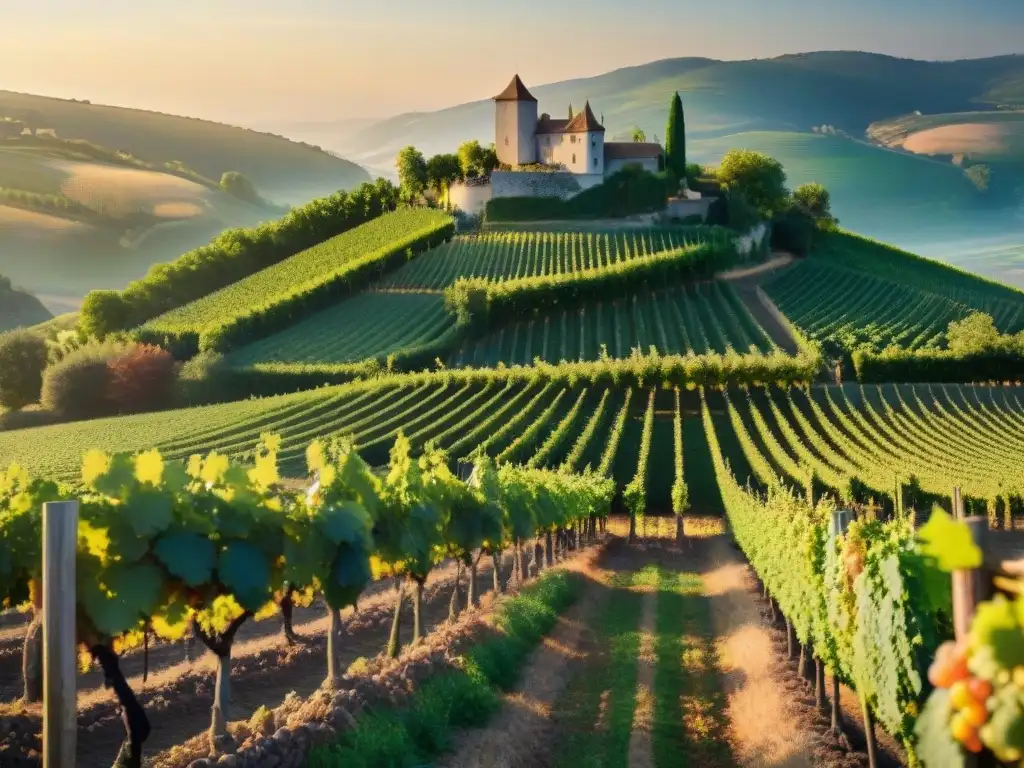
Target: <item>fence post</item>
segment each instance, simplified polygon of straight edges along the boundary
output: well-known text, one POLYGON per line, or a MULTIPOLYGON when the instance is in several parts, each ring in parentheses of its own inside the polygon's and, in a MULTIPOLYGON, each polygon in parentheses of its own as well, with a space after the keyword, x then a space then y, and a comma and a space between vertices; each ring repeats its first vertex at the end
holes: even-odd
MULTIPOLYGON (((955 636, 958 641, 967 637, 978 603, 987 598, 988 583, 983 565, 980 569, 954 571, 952 575, 952 587, 953 613, 955 636)), ((966 517, 960 486, 954 488, 953 497, 953 509, 956 519, 963 521, 969 528, 973 542, 984 552, 988 525, 987 515, 966 517)))
POLYGON ((61 768, 75 764, 77 716, 76 685, 76 552, 79 506, 77 501, 44 503, 42 512, 43 556, 43 666, 44 688, 43 715, 43 768, 61 768))

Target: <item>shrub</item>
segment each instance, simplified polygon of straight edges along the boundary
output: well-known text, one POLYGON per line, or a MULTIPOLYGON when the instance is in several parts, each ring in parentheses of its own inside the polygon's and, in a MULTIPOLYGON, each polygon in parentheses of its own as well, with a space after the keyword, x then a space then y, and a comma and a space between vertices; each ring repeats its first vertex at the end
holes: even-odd
POLYGON ((17 330, 0 335, 0 406, 12 410, 17 410, 39 401, 42 388, 43 372, 47 364, 47 345, 45 339, 38 335, 24 330, 17 330))
POLYGON ((117 342, 108 343, 87 345, 69 354, 62 360, 46 370, 43 377, 42 400, 44 407, 65 419, 77 420, 102 417, 116 412, 109 394, 110 375, 108 363, 126 352, 130 346, 117 342))
POLYGON ((741 195, 731 190, 726 190, 709 206, 706 224, 726 227, 745 234, 759 221, 759 215, 756 209, 741 195))
POLYGON ((109 398, 119 413, 136 413, 161 409, 169 407, 173 401, 175 389, 175 362, 170 353, 158 346, 139 344, 128 349, 122 354, 108 361, 109 373, 109 398))
POLYGON ((785 208, 788 196, 785 185, 786 175, 780 162, 764 154, 748 150, 729 150, 722 159, 717 173, 719 181, 735 193, 741 196, 756 209, 760 217, 768 219, 785 208))

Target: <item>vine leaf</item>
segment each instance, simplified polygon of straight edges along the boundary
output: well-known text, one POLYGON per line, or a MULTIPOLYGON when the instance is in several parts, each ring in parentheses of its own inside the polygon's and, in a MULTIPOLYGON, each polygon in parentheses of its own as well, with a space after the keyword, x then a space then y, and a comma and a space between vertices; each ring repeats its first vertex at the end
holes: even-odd
POLYGON ((109 637, 114 637, 135 627, 142 618, 150 615, 157 606, 164 587, 164 580, 160 568, 152 563, 137 563, 129 565, 116 564, 100 572, 97 580, 90 579, 80 586, 82 603, 88 617, 98 632, 109 637))
POLYGON ((915 730, 918 737, 916 756, 926 768, 963 768, 966 764, 965 755, 959 744, 953 739, 949 726, 950 706, 948 689, 935 689, 928 699, 917 721, 915 730))
POLYGON ((1024 642, 1022 642, 1022 628, 1015 605, 1002 595, 997 595, 990 601, 984 602, 979 605, 972 624, 970 638, 972 646, 971 666, 974 673, 993 681, 999 669, 1011 669, 1024 664, 1024 642))
POLYGON ((219 579, 231 592, 240 606, 245 609, 256 612, 266 603, 269 596, 270 576, 270 568, 266 558, 262 552, 247 542, 235 540, 228 544, 220 555, 218 565, 219 579))
POLYGON ((983 559, 982 552, 972 539, 969 527, 964 522, 954 520, 943 510, 935 508, 929 520, 918 532, 922 553, 935 559, 937 565, 942 571, 966 570, 981 567, 983 559))
POLYGON ((159 539, 154 548, 155 553, 171 574, 180 578, 189 586, 197 587, 209 581, 216 559, 215 547, 212 541, 196 534, 184 532, 166 535, 159 539))

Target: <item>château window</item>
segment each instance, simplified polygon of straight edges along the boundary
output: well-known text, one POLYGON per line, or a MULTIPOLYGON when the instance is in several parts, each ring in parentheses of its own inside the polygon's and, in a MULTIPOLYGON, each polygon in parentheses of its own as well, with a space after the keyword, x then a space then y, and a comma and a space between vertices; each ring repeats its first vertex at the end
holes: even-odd
POLYGON ((592 147, 595 147, 596 149, 596 136, 592 137, 592 147))
POLYGON ((573 134, 570 138, 570 142, 572 143, 576 143, 577 137, 574 135, 573 134))
POLYGON ((594 168, 597 168, 598 166, 598 158, 595 157, 593 160, 593 164, 594 168))
POLYGON ((577 154, 573 153, 572 158, 572 163, 575 164, 576 162, 576 155, 577 154))
POLYGON ((506 136, 504 140, 504 143, 507 147, 509 144, 509 140, 507 136, 506 136))

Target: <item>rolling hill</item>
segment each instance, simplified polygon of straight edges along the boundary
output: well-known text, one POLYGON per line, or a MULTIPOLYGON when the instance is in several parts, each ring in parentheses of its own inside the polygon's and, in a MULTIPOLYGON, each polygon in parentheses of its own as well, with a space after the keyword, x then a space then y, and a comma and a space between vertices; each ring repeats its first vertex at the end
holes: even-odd
MULTIPOLYGON (((725 61, 697 58, 667 59, 591 77, 550 84, 527 84, 540 103, 540 110, 560 115, 570 102, 579 105, 588 98, 612 135, 638 124, 649 135, 663 135, 667 105, 673 90, 682 92, 689 137, 710 138, 750 130, 807 130, 824 123, 860 136, 872 122, 911 112, 940 113, 985 108, 1024 99, 1024 55, 951 62, 925 62, 857 52, 822 52, 783 56, 768 60, 725 61)), ((493 107, 488 97, 432 113, 406 113, 367 126, 339 141, 338 150, 359 163, 390 165, 397 150, 411 142, 427 153, 451 150, 466 138, 493 141, 493 107)), ((504 83, 495 83, 495 94, 504 83)))
POLYGON ((59 137, 82 139, 126 152, 150 162, 179 161, 207 177, 218 180, 224 171, 238 171, 248 176, 266 196, 276 202, 298 203, 370 180, 365 171, 353 163, 315 147, 270 134, 204 120, 135 109, 91 104, 87 102, 0 91, 0 116, 21 120, 34 129, 53 129, 59 137))
POLYGON ((0 274, 0 333, 16 328, 32 326, 51 320, 53 316, 36 297, 13 286, 9 278, 0 274))

